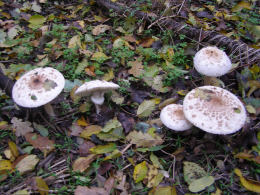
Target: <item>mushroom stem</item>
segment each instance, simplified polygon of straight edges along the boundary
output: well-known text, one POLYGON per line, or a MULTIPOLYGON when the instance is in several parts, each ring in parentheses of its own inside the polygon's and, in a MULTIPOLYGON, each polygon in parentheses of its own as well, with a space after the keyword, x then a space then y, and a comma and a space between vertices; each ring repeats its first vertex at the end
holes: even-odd
POLYGON ((95 91, 91 97, 91 101, 95 104, 96 109, 96 113, 99 114, 101 110, 100 105, 102 105, 104 102, 104 92, 100 91, 97 91, 96 93, 95 91))
POLYGON ((53 108, 50 103, 48 103, 44 105, 44 108, 47 114, 52 117, 55 117, 56 115, 53 108))
POLYGON ((99 114, 101 110, 101 109, 100 105, 96 104, 95 103, 96 110, 96 114, 99 114))

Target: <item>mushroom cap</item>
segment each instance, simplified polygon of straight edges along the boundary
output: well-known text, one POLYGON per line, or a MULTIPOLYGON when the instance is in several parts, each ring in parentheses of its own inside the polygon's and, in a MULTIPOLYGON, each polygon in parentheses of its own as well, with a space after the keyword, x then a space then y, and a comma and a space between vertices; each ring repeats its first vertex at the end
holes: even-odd
POLYGON ((246 111, 242 103, 235 95, 228 91, 219 87, 211 86, 203 86, 194 89, 187 94, 184 99, 183 106, 183 111, 185 116, 192 124, 201 129, 207 132, 215 134, 228 134, 233 133, 237 131, 242 128, 246 120, 246 111))
POLYGON ((171 104, 166 106, 161 110, 160 117, 160 118, 163 124, 170 129, 177 131, 182 131, 190 129, 192 126, 192 125, 185 117, 183 111, 183 106, 181 105, 175 104, 171 104))
POLYGON ((120 86, 112 82, 103 81, 99 80, 91 80, 93 81, 86 82, 79 87, 75 92, 75 95, 82 96, 80 97, 87 96, 91 95, 97 92, 100 93, 101 93, 102 97, 104 92, 105 94, 105 92, 119 88, 120 86))
POLYGON ((231 70, 232 66, 232 64, 229 58, 224 51, 221 50, 216 47, 209 46, 204 48, 203 48, 195 54, 195 56, 193 60, 195 69, 200 73, 207 76, 216 77, 221 76, 225 74, 231 70))
POLYGON ((12 90, 12 97, 15 103, 21 106, 30 108, 37 107, 47 104, 58 96, 64 87, 65 83, 65 80, 62 74, 58 70, 48 67, 46 68, 37 68, 26 73, 20 78, 16 82, 12 90))

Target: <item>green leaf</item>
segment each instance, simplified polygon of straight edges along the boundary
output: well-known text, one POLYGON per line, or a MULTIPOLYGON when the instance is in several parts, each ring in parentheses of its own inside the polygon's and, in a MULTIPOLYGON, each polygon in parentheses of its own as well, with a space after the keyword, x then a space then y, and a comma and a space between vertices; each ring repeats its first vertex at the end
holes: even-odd
POLYGON ((150 116, 150 114, 154 111, 156 103, 155 100, 144 100, 139 106, 137 112, 138 117, 146 117, 150 116))
POLYGON ((116 144, 114 143, 110 143, 106 145, 101 145, 91 148, 90 151, 94 154, 103 154, 111 152, 115 150, 116 148, 116 144))
POLYGON ((121 127, 121 123, 116 119, 112 119, 108 121, 102 129, 103 132, 107 132, 111 131, 111 130, 116 128, 121 127))
POLYGON ((158 157, 156 156, 152 153, 151 152, 150 159, 155 167, 158 168, 163 169, 163 167, 159 161, 158 157))
POLYGON ((105 141, 116 141, 122 139, 126 138, 125 137, 123 131, 123 127, 119 127, 114 129, 113 130, 106 133, 104 132, 102 132, 98 134, 97 135, 98 138, 105 141))
POLYGON ((28 21, 30 23, 29 26, 31 28, 38 28, 42 26, 46 20, 47 19, 43 16, 39 15, 33 15, 33 17, 32 15, 28 21))
POLYGON ((203 177, 202 177, 193 181, 189 186, 189 190, 192 192, 197 193, 195 192, 199 192, 203 190, 207 187, 213 184, 215 180, 214 177, 210 176, 205 176, 203 177))

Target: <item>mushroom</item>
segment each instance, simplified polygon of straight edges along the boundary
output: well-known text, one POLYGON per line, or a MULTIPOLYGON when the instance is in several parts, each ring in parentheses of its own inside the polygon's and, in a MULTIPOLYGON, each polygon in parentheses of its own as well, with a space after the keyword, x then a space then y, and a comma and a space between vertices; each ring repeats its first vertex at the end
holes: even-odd
POLYGON ((99 114, 100 110, 100 104, 101 106, 104 102, 104 93, 105 93, 111 90, 114 90, 120 87, 120 86, 112 82, 103 81, 99 80, 94 80, 92 81, 86 82, 82 85, 75 91, 75 95, 77 95, 81 97, 87 96, 91 96, 91 100, 95 105, 96 109, 96 113, 99 114))
POLYGON ((163 108, 160 114, 160 118, 163 124, 170 129, 177 131, 182 131, 190 129, 192 126, 192 125, 185 117, 183 111, 183 107, 182 105, 174 104, 169 104, 163 108))
POLYGON ((51 116, 56 116, 50 102, 58 96, 61 92, 65 84, 65 80, 62 74, 58 70, 48 67, 45 68, 37 68, 26 73, 20 78, 16 82, 13 87, 12 92, 12 97, 15 103, 22 107, 31 108, 39 107, 43 105, 46 112, 51 116))
POLYGON ((185 116, 192 124, 201 129, 207 132, 215 134, 228 134, 233 133, 241 129, 246 121, 246 112, 245 108, 242 103, 235 95, 228 91, 219 87, 211 86, 203 86, 194 89, 187 94, 184 99, 183 106, 183 111, 185 116))
POLYGON ((221 50, 216 47, 209 46, 204 48, 203 48, 195 54, 195 56, 193 60, 195 69, 201 74, 206 76, 204 80, 205 83, 211 83, 218 82, 222 83, 219 81, 215 81, 218 80, 214 77, 218 77, 223 75, 230 71, 232 67, 232 64, 229 58, 224 51, 221 50))

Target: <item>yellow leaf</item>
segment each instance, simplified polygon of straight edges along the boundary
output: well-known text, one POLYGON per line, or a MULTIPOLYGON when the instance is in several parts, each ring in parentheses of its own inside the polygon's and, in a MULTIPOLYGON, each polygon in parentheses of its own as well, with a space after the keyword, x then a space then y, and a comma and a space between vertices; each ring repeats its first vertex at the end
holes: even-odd
POLYGON ((112 68, 109 68, 108 71, 108 73, 104 74, 103 79, 103 80, 108 81, 112 81, 110 80, 114 79, 114 72, 112 68))
POLYGON ((258 181, 248 179, 244 178, 240 169, 236 168, 235 167, 234 173, 238 176, 239 176, 241 184, 243 184, 241 185, 247 189, 247 190, 255 192, 260 193, 260 182, 258 181))
POLYGON ((111 152, 115 150, 116 148, 116 144, 114 143, 110 143, 106 145, 101 145, 94 147, 91 148, 90 151, 95 154, 103 154, 111 152))
POLYGON ((19 190, 12 194, 13 195, 28 195, 32 194, 30 193, 25 189, 21 190, 19 190))
POLYGON ((19 153, 17 147, 15 143, 11 141, 8 141, 9 149, 10 149, 12 154, 15 158, 19 156, 19 153))
POLYGON ((49 188, 45 181, 40 177, 36 177, 35 179, 37 187, 38 187, 38 192, 39 190, 40 195, 48 195, 49 188))
POLYGON ((11 170, 13 169, 12 164, 10 160, 0 160, 0 171, 11 170))
POLYGON ((77 120, 77 124, 80 126, 88 126, 88 124, 83 116, 81 118, 77 120))
POLYGON ((98 134, 102 129, 102 127, 97 125, 92 125, 88 126, 81 132, 80 137, 87 139, 94 134, 98 134))
POLYGON ((115 149, 112 153, 104 158, 104 162, 106 160, 108 160, 120 157, 122 154, 118 149, 115 149))
POLYGON ((146 177, 148 169, 146 165, 146 163, 144 160, 143 162, 136 165, 134 169, 133 177, 136 183, 140 182, 141 181, 146 177))

